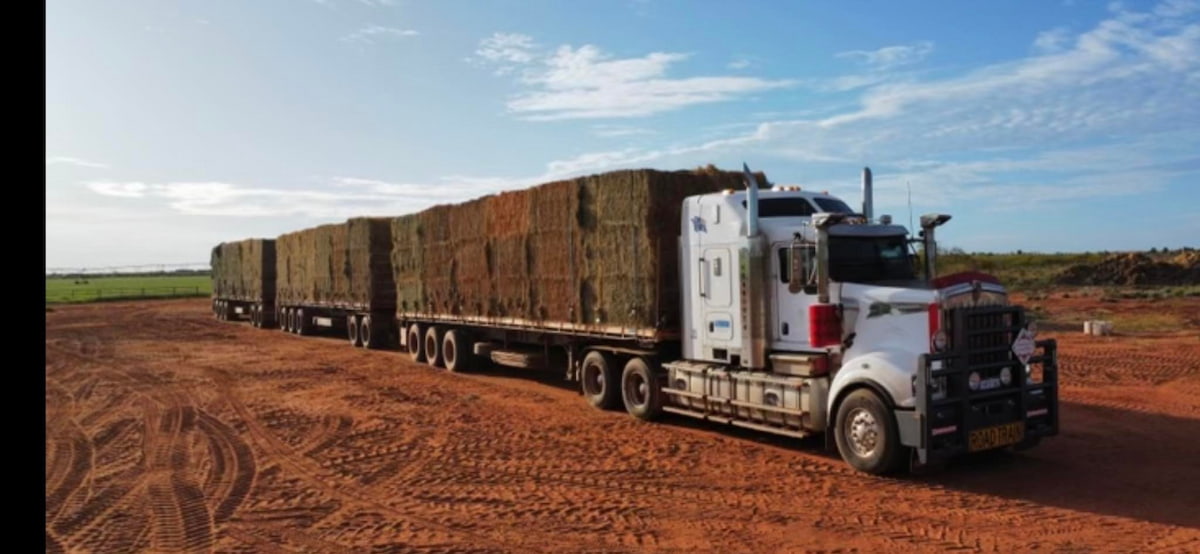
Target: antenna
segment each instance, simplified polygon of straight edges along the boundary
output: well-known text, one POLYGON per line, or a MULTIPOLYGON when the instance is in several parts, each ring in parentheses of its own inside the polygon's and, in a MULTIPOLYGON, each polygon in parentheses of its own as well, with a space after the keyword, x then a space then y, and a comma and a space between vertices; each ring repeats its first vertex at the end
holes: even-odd
POLYGON ((911 187, 909 182, 906 178, 906 184, 908 200, 909 218, 909 232, 911 232, 913 228, 913 214, 911 198, 911 187))

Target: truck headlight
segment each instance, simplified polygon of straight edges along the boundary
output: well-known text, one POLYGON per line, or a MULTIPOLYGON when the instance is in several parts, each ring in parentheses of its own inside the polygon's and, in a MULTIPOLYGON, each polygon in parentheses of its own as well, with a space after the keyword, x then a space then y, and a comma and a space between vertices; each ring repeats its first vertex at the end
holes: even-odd
POLYGON ((968 385, 969 389, 973 391, 977 391, 980 387, 981 381, 981 375, 976 371, 974 371, 969 374, 968 379, 968 385))
POLYGON ((999 376, 1001 383, 1005 386, 1011 385, 1012 379, 1012 372, 1009 367, 1005 367, 1001 369, 999 376))
POLYGON ((942 329, 938 329, 931 338, 931 342, 935 352, 940 352, 945 351, 948 345, 948 340, 946 332, 942 329))

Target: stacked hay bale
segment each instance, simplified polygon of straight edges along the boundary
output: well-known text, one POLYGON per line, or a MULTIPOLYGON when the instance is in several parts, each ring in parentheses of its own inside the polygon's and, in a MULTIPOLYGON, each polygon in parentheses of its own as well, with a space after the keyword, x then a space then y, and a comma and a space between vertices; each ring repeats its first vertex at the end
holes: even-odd
POLYGON ((278 237, 276 262, 279 304, 283 306, 317 305, 368 311, 392 311, 395 307, 395 292, 389 260, 392 245, 390 218, 353 218, 344 223, 329 224, 285 234, 278 237))
POLYGON ((679 295, 677 250, 682 200, 687 196, 743 187, 743 174, 707 168, 694 171, 625 170, 544 184, 528 189, 497 194, 461 204, 439 206, 392 220, 394 243, 392 254, 398 313, 411 315, 427 314, 515 319, 549 325, 560 323, 641 329, 678 328, 679 295))
POLYGON ((275 297, 275 280, 276 260, 275 241, 271 239, 247 239, 239 241, 222 243, 213 248, 210 259, 213 293, 215 297, 220 298, 240 300, 270 304, 275 297))

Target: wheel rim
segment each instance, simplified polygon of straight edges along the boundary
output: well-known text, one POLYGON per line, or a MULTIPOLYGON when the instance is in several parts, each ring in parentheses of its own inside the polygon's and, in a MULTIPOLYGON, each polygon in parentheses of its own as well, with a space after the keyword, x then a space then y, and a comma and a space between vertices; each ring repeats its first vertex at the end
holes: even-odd
POLYGON ((433 362, 437 357, 437 343, 436 336, 431 334, 426 337, 425 346, 425 355, 428 361, 433 362))
POLYGON ((455 339, 453 335, 449 333, 447 333, 443 346, 443 357, 445 364, 449 367, 453 365, 455 361, 455 339))
POLYGON ((590 364, 584 366, 582 379, 585 389, 589 395, 594 395, 601 394, 604 389, 604 373, 598 365, 590 364))
POLYGON ((637 372, 631 372, 625 380, 624 386, 625 398, 626 402, 638 406, 642 406, 646 404, 649 392, 649 387, 643 375, 637 372))
POLYGON ((409 330, 407 345, 408 344, 409 353, 415 357, 420 354, 420 344, 421 340, 418 332, 413 329, 409 330))
POLYGON ((879 447, 881 442, 882 429, 879 423, 871 412, 863 408, 853 408, 846 418, 846 436, 850 447, 858 457, 871 457, 879 447))

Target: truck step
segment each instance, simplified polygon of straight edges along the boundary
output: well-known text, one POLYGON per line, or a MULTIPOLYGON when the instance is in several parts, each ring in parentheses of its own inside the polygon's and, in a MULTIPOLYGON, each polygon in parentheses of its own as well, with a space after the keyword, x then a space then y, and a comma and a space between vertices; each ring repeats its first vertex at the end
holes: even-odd
POLYGON ((497 364, 509 367, 532 369, 544 369, 546 366, 544 353, 539 352, 516 350, 497 350, 490 351, 490 359, 497 364))

